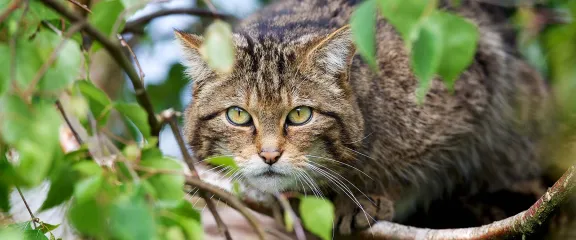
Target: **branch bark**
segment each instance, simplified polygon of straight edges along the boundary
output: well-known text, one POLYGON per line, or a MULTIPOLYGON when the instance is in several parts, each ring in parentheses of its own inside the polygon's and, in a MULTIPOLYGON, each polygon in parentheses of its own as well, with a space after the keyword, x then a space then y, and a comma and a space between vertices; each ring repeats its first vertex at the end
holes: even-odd
POLYGON ((444 229, 440 230, 417 228, 402 225, 388 222, 379 222, 360 234, 363 236, 377 239, 481 239, 501 239, 533 233, 538 227, 548 219, 551 213, 573 193, 576 185, 575 166, 571 166, 563 175, 542 197, 527 210, 510 217, 484 226, 458 229, 444 229))
MULTIPOLYGON (((148 115, 148 122, 151 127, 151 136, 158 136, 160 131, 160 125, 154 113, 154 110, 149 97, 145 90, 144 86, 131 62, 122 50, 122 46, 113 42, 106 36, 90 24, 86 23, 83 27, 83 30, 91 37, 102 44, 103 48, 107 50, 114 59, 127 74, 135 90, 136 97, 138 102, 146 111, 148 115)), ((83 21, 83 17, 82 16, 70 11, 64 6, 56 0, 40 0, 44 5, 54 10, 69 20, 72 24, 83 21)))
POLYGON ((258 235, 260 239, 264 239, 265 234, 258 221, 250 211, 248 207, 241 201, 235 196, 226 191, 219 188, 211 184, 204 182, 197 178, 191 177, 186 177, 186 184, 190 186, 199 188, 199 190, 203 192, 207 192, 214 195, 218 197, 223 201, 229 206, 241 213, 248 221, 251 226, 256 230, 258 235))

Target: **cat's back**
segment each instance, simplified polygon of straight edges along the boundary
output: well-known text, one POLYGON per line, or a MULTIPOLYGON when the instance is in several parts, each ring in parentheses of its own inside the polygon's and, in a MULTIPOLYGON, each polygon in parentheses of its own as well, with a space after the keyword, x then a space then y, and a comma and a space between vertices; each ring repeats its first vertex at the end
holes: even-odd
POLYGON ((289 42, 296 41, 306 35, 325 35, 330 33, 338 28, 348 24, 352 12, 357 4, 362 1, 356 0, 282 0, 269 5, 243 20, 235 26, 235 31, 249 35, 259 41, 268 40, 278 42, 289 42))

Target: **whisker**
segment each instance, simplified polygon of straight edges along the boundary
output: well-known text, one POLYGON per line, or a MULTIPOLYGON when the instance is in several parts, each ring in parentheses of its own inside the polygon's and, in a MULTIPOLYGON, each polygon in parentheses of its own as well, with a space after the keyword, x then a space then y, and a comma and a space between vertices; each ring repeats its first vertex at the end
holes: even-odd
POLYGON ((350 198, 362 211, 364 214, 366 218, 367 222, 371 223, 370 222, 369 218, 373 220, 375 220, 373 217, 368 214, 354 195, 348 187, 341 181, 336 177, 329 173, 313 165, 308 163, 308 165, 311 169, 315 170, 321 175, 328 179, 328 180, 332 182, 350 198))
POLYGON ((374 133, 374 131, 368 134, 362 138, 358 140, 352 142, 346 143, 344 144, 350 144, 362 141, 367 138, 374 133))
POLYGON ((365 197, 373 204, 376 205, 369 197, 351 182, 349 180, 342 176, 338 173, 331 169, 322 165, 319 163, 315 163, 312 161, 307 160, 307 163, 312 164, 316 164, 317 167, 321 169, 321 168, 325 168, 321 170, 332 172, 330 173, 337 175, 335 176, 339 177, 348 183, 365 197))
POLYGON ((334 159, 323 157, 312 155, 305 155, 306 157, 310 157, 322 159, 331 161, 342 164, 343 165, 347 166, 356 170, 360 172, 372 180, 375 180, 367 174, 361 170, 353 166, 348 164, 334 159))
POLYGON ((323 196, 321 192, 318 188, 314 181, 305 171, 301 170, 300 171, 301 175, 302 173, 303 179, 305 179, 311 190, 317 198, 318 197, 323 196))
POLYGON ((343 146, 344 148, 360 155, 375 161, 377 161, 377 160, 365 154, 352 149, 345 146, 343 146))

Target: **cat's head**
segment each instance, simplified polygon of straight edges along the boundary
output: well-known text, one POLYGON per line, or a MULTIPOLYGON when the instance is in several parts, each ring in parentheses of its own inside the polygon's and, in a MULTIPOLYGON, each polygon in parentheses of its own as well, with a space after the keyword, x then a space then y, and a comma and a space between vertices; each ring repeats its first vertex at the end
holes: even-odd
POLYGON ((363 120, 349 84, 350 68, 355 51, 349 27, 345 26, 327 35, 313 36, 304 36, 296 41, 287 43, 266 39, 254 39, 245 34, 234 34, 234 43, 236 52, 234 68, 230 74, 223 74, 212 70, 202 58, 199 51, 203 38, 192 34, 175 32, 182 47, 187 73, 193 82, 193 99, 186 111, 185 135, 195 155, 201 160, 217 156, 232 156, 239 168, 238 176, 254 187, 267 192, 309 189, 310 177, 317 182, 327 173, 354 161, 349 149, 357 147, 363 134, 363 120))

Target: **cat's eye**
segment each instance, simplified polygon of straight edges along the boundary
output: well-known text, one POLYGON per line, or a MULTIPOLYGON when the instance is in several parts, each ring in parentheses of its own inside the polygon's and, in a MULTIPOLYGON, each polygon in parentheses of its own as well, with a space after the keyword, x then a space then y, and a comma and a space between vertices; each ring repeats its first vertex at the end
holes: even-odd
POLYGON ((234 106, 227 109, 226 116, 229 122, 235 125, 243 126, 247 125, 251 123, 252 119, 249 113, 245 110, 239 107, 234 106))
POLYGON ((297 107, 290 111, 287 117, 287 124, 290 125, 302 125, 307 123, 312 117, 312 109, 309 107, 303 106, 299 106, 301 107, 297 107))

